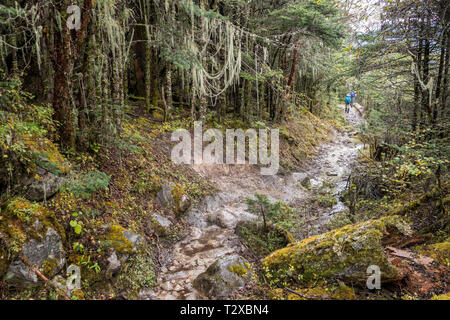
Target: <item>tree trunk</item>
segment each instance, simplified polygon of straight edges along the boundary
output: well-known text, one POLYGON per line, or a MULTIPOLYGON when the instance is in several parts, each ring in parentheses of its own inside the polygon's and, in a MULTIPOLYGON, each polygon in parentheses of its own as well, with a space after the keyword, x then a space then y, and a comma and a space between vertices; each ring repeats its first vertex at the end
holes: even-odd
MULTIPOLYGON (((69 149, 75 148, 75 132, 73 114, 73 109, 71 104, 72 90, 72 75, 75 61, 79 53, 85 39, 86 31, 90 21, 90 11, 93 6, 93 0, 85 0, 82 12, 82 24, 80 30, 76 31, 72 31, 74 35, 73 40, 71 32, 62 22, 62 30, 56 30, 54 37, 54 68, 55 72, 54 77, 54 93, 53 98, 54 118, 59 124, 59 139, 62 146, 69 149)), ((61 0, 55 3, 54 9, 64 15, 69 4, 68 1, 61 0)), ((53 23, 57 24, 56 17, 53 23)), ((57 16, 55 11, 53 17, 57 16)))
POLYGON ((432 123, 435 123, 437 119, 439 107, 439 103, 441 91, 441 84, 443 75, 445 58, 446 46, 446 36, 445 34, 442 38, 441 45, 441 50, 439 64, 437 79, 435 97, 435 101, 433 107, 433 114, 432 123))
POLYGON ((164 111, 164 121, 168 121, 169 114, 173 107, 172 83, 172 71, 171 66, 168 62, 167 64, 166 77, 165 85, 166 103, 166 107, 164 111))
POLYGON ((418 75, 414 77, 414 105, 412 121, 412 130, 414 133, 417 129, 418 122, 418 118, 420 107, 420 93, 421 93, 419 81, 418 77, 420 76, 422 63, 421 64, 422 56, 422 39, 419 40, 418 50, 416 58, 416 62, 418 67, 418 75))
MULTIPOLYGON (((146 107, 149 108, 152 103, 151 99, 152 97, 152 86, 151 65, 151 48, 149 42, 147 42, 145 46, 145 95, 146 107)), ((151 41, 148 38, 147 41, 151 41)))
MULTIPOLYGON (((449 82, 448 84, 449 72, 450 48, 450 30, 447 31, 447 36, 446 51, 444 68, 443 75, 443 83, 441 97, 441 112, 443 113, 445 109, 446 110, 448 111, 448 94, 449 94, 448 90, 449 82)), ((447 115, 442 114, 442 116, 446 116, 447 115)))

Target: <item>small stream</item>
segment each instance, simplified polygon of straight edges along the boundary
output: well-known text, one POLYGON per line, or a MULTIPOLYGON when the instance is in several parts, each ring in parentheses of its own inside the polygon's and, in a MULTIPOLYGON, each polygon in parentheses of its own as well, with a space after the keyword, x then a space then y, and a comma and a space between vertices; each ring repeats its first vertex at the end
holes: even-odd
POLYGON ((358 112, 353 108, 346 117, 355 131, 343 133, 335 133, 334 141, 320 147, 316 156, 308 165, 306 170, 300 174, 293 173, 287 176, 262 176, 256 167, 245 165, 208 165, 194 166, 195 170, 201 175, 209 179, 216 185, 219 192, 213 196, 208 196, 195 208, 191 208, 185 217, 189 227, 186 237, 175 244, 168 259, 157 277, 158 286, 150 290, 142 290, 140 296, 144 299, 160 299, 164 300, 183 299, 207 299, 193 288, 193 282, 197 276, 203 272, 218 259, 224 256, 235 253, 242 255, 245 251, 234 231, 236 225, 239 221, 256 219, 257 217, 247 211, 246 197, 251 197, 256 193, 263 194, 273 201, 280 200, 289 203, 304 199, 309 196, 308 192, 298 186, 297 177, 306 174, 310 177, 311 187, 320 187, 324 182, 333 185, 333 194, 338 202, 315 223, 325 223, 335 214, 348 208, 339 200, 339 196, 346 187, 348 177, 355 162, 362 145, 354 142, 352 138, 357 128, 363 121, 358 112))

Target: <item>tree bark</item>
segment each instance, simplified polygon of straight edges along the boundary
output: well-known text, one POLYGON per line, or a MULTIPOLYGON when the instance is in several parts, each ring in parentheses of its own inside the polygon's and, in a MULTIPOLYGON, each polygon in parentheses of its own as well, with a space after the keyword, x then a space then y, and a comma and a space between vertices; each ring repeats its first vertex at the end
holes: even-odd
MULTIPOLYGON (((74 64, 85 38, 86 30, 90 20, 90 15, 89 13, 93 6, 93 0, 85 0, 82 12, 82 20, 81 29, 75 32, 73 38, 71 31, 66 27, 65 23, 62 23, 62 30, 56 30, 54 37, 54 51, 53 56, 55 57, 53 66, 55 71, 54 78, 54 93, 53 98, 54 116, 54 120, 58 121, 59 127, 59 140, 62 146, 68 149, 74 148, 75 144, 75 133, 72 104, 72 77, 74 64)), ((65 13, 70 2, 65 0, 56 1, 54 8, 60 13, 65 13)), ((56 17, 56 12, 54 12, 54 17, 56 17)), ((55 18, 54 24, 57 23, 55 18)))

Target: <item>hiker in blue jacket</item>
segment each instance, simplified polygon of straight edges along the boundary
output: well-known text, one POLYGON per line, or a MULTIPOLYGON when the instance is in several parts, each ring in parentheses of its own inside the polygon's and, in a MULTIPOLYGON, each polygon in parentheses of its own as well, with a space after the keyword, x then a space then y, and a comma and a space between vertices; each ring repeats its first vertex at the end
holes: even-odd
POLYGON ((352 99, 350 94, 347 94, 344 100, 345 104, 345 112, 348 113, 349 113, 349 106, 352 102, 352 99))
POLYGON ((350 95, 351 95, 351 101, 350 106, 353 107, 354 102, 355 98, 355 94, 356 95, 354 91, 352 91, 350 95))

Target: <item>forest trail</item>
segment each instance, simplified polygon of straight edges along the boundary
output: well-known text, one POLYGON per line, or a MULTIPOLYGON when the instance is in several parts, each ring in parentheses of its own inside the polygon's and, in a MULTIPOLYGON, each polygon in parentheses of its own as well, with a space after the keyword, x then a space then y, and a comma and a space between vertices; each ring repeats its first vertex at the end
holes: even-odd
POLYGON ((189 228, 186 237, 175 244, 157 279, 159 285, 151 291, 141 291, 141 299, 207 299, 193 288, 193 282, 198 275, 202 273, 217 259, 233 253, 243 254, 245 250, 234 230, 237 223, 243 220, 257 219, 257 217, 247 211, 246 197, 251 197, 256 193, 266 195, 271 201, 282 200, 288 204, 303 199, 308 196, 308 192, 299 187, 295 177, 306 174, 310 177, 312 187, 319 186, 325 182, 334 184, 333 195, 337 198, 337 203, 318 219, 313 222, 317 225, 326 223, 335 214, 347 208, 339 199, 340 193, 345 189, 348 176, 357 158, 358 151, 363 145, 353 142, 352 138, 356 133, 359 125, 363 122, 362 115, 362 107, 356 103, 358 110, 353 109, 346 115, 352 129, 343 133, 334 132, 333 142, 320 146, 316 156, 306 164, 303 173, 292 173, 288 175, 262 176, 256 166, 236 165, 238 166, 223 165, 193 166, 196 171, 210 180, 215 184, 219 192, 213 196, 206 197, 199 206, 190 210, 186 218, 189 228))

